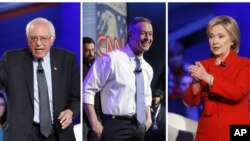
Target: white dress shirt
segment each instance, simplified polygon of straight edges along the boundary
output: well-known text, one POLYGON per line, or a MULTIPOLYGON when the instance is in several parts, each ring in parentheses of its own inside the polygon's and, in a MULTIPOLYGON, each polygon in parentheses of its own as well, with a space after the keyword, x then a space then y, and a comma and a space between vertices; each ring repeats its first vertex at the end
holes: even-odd
MULTIPOLYGON (((131 116, 136 114, 136 103, 135 98, 136 90, 135 79, 135 75, 134 71, 136 67, 135 55, 128 44, 124 48, 118 49, 110 52, 97 59, 95 63, 92 66, 83 83, 83 103, 94 104, 94 95, 100 91, 101 97, 102 110, 104 114, 113 115, 120 115, 125 116, 123 115, 131 116)), ((145 102, 145 106, 151 106, 152 97, 151 86, 150 86, 153 76, 153 70, 151 66, 144 60, 141 55, 140 59, 142 63, 141 66, 144 79, 145 102)))

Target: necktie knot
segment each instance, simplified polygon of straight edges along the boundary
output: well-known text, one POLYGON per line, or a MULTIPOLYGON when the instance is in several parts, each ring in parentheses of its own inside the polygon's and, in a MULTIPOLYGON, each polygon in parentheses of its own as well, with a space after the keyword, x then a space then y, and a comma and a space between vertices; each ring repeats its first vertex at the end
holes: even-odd
POLYGON ((141 68, 141 62, 139 58, 137 57, 135 57, 136 67, 137 68, 141 68))
POLYGON ((38 61, 38 63, 42 63, 43 59, 44 58, 39 58, 38 61))
POLYGON ((136 66, 135 71, 135 73, 140 73, 142 71, 141 66, 141 62, 139 58, 137 57, 135 57, 136 66))
POLYGON ((42 59, 38 59, 38 62, 37 73, 39 73, 39 74, 44 72, 44 70, 42 66, 42 63, 43 59, 41 58, 42 59))

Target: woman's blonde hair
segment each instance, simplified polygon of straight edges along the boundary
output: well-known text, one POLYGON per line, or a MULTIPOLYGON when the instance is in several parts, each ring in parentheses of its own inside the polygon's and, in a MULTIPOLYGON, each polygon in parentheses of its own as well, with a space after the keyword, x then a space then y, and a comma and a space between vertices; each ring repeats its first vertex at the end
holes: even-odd
POLYGON ((216 25, 222 25, 229 34, 232 41, 233 41, 233 45, 232 43, 231 47, 235 53, 237 53, 239 52, 240 42, 240 33, 239 28, 237 23, 232 17, 224 15, 220 15, 222 16, 218 16, 210 20, 207 26, 206 34, 208 38, 209 36, 210 30, 216 25))

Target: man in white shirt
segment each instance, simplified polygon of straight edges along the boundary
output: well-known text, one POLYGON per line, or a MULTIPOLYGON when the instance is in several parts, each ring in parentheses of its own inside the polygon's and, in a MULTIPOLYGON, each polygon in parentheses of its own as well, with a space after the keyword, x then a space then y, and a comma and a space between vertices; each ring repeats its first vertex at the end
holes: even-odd
POLYGON ((143 17, 136 17, 130 23, 128 28, 129 42, 124 48, 118 49, 110 52, 97 59, 91 68, 83 83, 83 103, 85 112, 86 112, 91 125, 92 130, 97 134, 101 141, 115 141, 119 140, 136 141, 143 141, 145 133, 148 130, 152 123, 150 111, 150 107, 152 99, 150 84, 152 80, 153 74, 152 68, 143 58, 143 53, 148 51, 153 41, 153 29, 151 23, 151 21, 143 17), (136 90, 136 76, 140 72, 143 76, 143 86, 144 84, 143 92, 145 107, 141 107, 146 111, 144 115, 137 114, 137 106, 136 94, 138 90, 136 90), (94 108, 94 95, 100 91, 101 97, 102 110, 104 114, 104 127, 98 120, 94 108), (135 61, 137 57, 141 63, 139 70, 135 61), (138 122, 138 116, 144 116, 146 120, 138 122))

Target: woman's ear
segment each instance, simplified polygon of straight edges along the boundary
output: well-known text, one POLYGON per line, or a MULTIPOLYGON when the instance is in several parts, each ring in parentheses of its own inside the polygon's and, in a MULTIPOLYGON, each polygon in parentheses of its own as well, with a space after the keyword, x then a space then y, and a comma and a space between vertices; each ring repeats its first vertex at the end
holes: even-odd
POLYGON ((231 42, 230 46, 233 46, 234 44, 234 42, 231 42))

